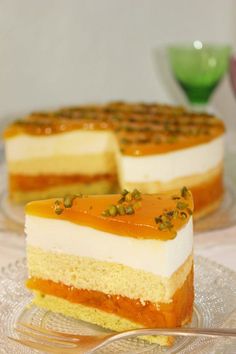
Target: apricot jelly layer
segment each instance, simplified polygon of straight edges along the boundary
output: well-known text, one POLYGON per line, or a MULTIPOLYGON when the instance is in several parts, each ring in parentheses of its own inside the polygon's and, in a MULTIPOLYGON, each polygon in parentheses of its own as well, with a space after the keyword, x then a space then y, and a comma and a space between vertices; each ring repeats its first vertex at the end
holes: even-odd
POLYGON ((180 326, 184 323, 191 320, 193 308, 194 293, 193 284, 193 269, 192 269, 181 288, 176 291, 172 299, 172 303, 161 303, 157 306, 149 301, 143 303, 138 299, 131 299, 127 297, 114 295, 107 295, 101 292, 74 288, 61 283, 56 283, 50 280, 45 280, 37 278, 30 278, 27 282, 27 287, 30 289, 40 291, 42 294, 51 295, 64 299, 72 303, 80 304, 91 307, 128 319, 145 327, 173 327, 180 326))
POLYGON ((32 176, 30 175, 13 174, 9 176, 9 183, 11 191, 13 192, 18 190, 27 192, 30 191, 37 191, 44 190, 48 188, 57 186, 62 185, 66 185, 76 183, 92 183, 104 180, 109 181, 113 183, 117 183, 117 177, 113 174, 99 174, 91 176, 87 175, 71 174, 73 175, 58 175, 52 174, 32 176))
POLYGON ((224 174, 220 173, 213 178, 207 182, 191 187, 191 191, 193 196, 194 204, 194 209, 197 213, 203 209, 207 206, 214 202, 219 200, 222 196, 224 191, 223 182, 223 175, 224 174))

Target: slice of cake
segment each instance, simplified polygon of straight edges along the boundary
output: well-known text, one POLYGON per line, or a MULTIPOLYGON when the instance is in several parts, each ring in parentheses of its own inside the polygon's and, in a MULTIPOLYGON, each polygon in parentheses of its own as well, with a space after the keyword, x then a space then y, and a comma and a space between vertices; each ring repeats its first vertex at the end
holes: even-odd
MULTIPOLYGON (((68 196, 64 199, 53 199, 28 203, 26 210, 27 253, 29 276, 26 286, 35 293, 34 303, 40 307, 85 321, 116 331, 148 327, 172 327, 181 326, 189 322, 192 316, 194 295, 193 284, 193 240, 192 217, 193 206, 191 193, 184 187, 180 193, 167 195, 147 195, 135 190, 131 193, 125 190, 119 195, 77 196, 68 196)), ((158 336, 153 340, 162 345, 171 345, 171 337, 158 336)))
POLYGON ((112 103, 107 105, 87 106, 82 106, 45 113, 35 113, 11 124, 5 131, 5 143, 9 182, 9 196, 13 202, 22 203, 32 200, 44 199, 54 197, 63 197, 68 193, 100 194, 115 193, 125 188, 130 189, 137 188, 144 193, 152 193, 173 192, 185 185, 192 190, 195 206, 195 217, 204 215, 213 210, 219 205, 223 194, 223 165, 224 147, 223 143, 224 127, 223 122, 211 115, 188 112, 181 108, 154 104, 136 104, 112 103))

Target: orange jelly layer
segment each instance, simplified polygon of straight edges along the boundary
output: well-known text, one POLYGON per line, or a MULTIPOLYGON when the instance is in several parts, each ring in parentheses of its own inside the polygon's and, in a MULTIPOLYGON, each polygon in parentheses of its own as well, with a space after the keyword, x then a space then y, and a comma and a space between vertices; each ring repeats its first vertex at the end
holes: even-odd
POLYGON ((193 269, 192 269, 181 288, 176 291, 172 299, 172 303, 162 303, 158 304, 158 307, 154 304, 148 301, 143 304, 139 299, 131 299, 127 297, 114 295, 107 295, 99 291, 85 290, 67 286, 61 283, 56 283, 50 280, 45 280, 36 278, 32 278, 27 281, 27 288, 39 291, 44 294, 51 295, 62 298, 68 301, 99 309, 109 313, 111 313, 138 323, 146 327, 173 327, 180 326, 187 321, 191 320, 193 308, 194 293, 193 284, 193 269))
POLYGON ((148 195, 142 194, 141 207, 135 210, 135 213, 131 215, 103 216, 102 212, 107 209, 111 205, 117 205, 122 195, 105 195, 85 196, 75 199, 71 208, 64 208, 63 212, 58 216, 55 212, 55 203, 56 199, 52 199, 32 202, 28 203, 26 207, 26 214, 47 218, 65 220, 81 225, 84 225, 110 233, 125 236, 144 239, 157 239, 166 240, 175 238, 177 231, 183 227, 188 221, 190 216, 186 211, 186 218, 177 218, 172 220, 173 227, 162 230, 159 229, 159 224, 155 222, 155 218, 161 215, 166 211, 171 211, 175 210, 178 202, 182 202, 188 205, 189 209, 193 211, 193 203, 191 195, 186 199, 182 198, 179 193, 177 197, 180 199, 173 199, 173 195, 148 195))
POLYGON ((191 187, 191 191, 193 196, 194 202, 194 210, 197 212, 203 209, 208 205, 219 200, 223 194, 224 190, 223 183, 223 175, 224 174, 220 173, 209 181, 209 182, 204 183, 191 187))
POLYGON ((85 175, 73 174, 75 175, 58 175, 52 174, 32 176, 31 175, 11 174, 9 177, 10 188, 12 192, 19 190, 24 191, 44 190, 48 188, 53 187, 60 185, 64 185, 76 183, 92 183, 101 181, 105 180, 113 183, 117 183, 117 176, 113 174, 99 174, 91 176, 85 175))

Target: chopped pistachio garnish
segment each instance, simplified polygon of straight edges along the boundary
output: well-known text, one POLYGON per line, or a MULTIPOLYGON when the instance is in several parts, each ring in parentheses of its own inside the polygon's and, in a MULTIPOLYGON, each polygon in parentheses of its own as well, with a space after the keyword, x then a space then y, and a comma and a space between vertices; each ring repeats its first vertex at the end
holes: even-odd
POLYGON ((166 212, 166 216, 170 219, 172 219, 174 216, 174 210, 171 210, 166 212))
POLYGON ((109 208, 102 212, 102 216, 108 216, 125 215, 129 215, 134 214, 135 210, 139 209, 142 205, 141 200, 141 193, 136 189, 133 190, 133 192, 129 192, 128 190, 124 189, 121 193, 122 197, 118 200, 117 205, 113 205, 109 207, 109 208))
POLYGON ((181 212, 180 215, 181 220, 182 219, 186 219, 187 218, 187 214, 185 212, 181 212))
POLYGON ((122 196, 127 196, 125 195, 129 193, 129 191, 125 189, 124 189, 121 193, 122 196))
POLYGON ((138 189, 134 189, 132 193, 131 194, 133 198, 137 200, 141 199, 141 194, 139 190, 138 189))
POLYGON ((126 202, 130 202, 132 199, 132 195, 129 191, 125 196, 125 200, 126 202))
POLYGON ((177 219, 179 215, 179 211, 175 209, 173 215, 173 219, 177 219))
POLYGON ((117 214, 117 207, 115 205, 111 205, 108 210, 109 210, 110 217, 111 216, 116 216, 117 214))
POLYGON ((119 216, 120 215, 125 215, 125 207, 122 205, 118 205, 117 208, 119 216))
POLYGON ((118 204, 123 204, 121 203, 125 202, 125 197, 123 197, 118 200, 118 204))
POLYGON ((172 222, 172 220, 174 220, 178 218, 182 219, 186 219, 188 217, 188 213, 190 215, 192 215, 192 210, 189 208, 187 203, 180 201, 178 201, 176 207, 178 209, 168 210, 164 210, 163 214, 154 218, 156 224, 159 224, 159 229, 160 231, 167 230, 171 230, 174 226, 172 222), (186 212, 181 210, 183 210, 186 209, 186 212))
POLYGON ((155 217, 155 219, 154 219, 157 224, 162 222, 162 216, 157 216, 159 217, 155 217))
POLYGON ((159 230, 162 231, 167 229, 166 225, 164 223, 160 223, 159 226, 159 230))
POLYGON ((187 197, 191 194, 190 193, 187 187, 185 185, 181 190, 181 195, 184 199, 189 198, 187 197))
POLYGON ((159 230, 162 231, 167 230, 171 230, 173 228, 173 224, 169 221, 165 221, 167 222, 163 222, 159 224, 159 230))
POLYGON ((166 223, 167 222, 169 221, 169 217, 165 214, 163 214, 162 217, 162 222, 166 223))
POLYGON ((129 205, 125 207, 125 211, 127 215, 131 215, 134 214, 134 207, 133 209, 132 205, 129 205))
POLYGON ((128 190, 124 189, 121 193, 122 196, 118 202, 119 204, 123 204, 121 203, 125 202, 126 198, 126 195, 129 193, 128 190))
POLYGON ((64 198, 63 203, 64 201, 64 207, 67 208, 71 208, 73 204, 73 202, 76 197, 76 195, 66 195, 64 198))
POLYGON ((155 221, 158 225, 159 223, 159 229, 160 231, 167 230, 171 230, 173 227, 174 226, 171 221, 173 218, 175 214, 175 211, 173 210, 169 211, 167 211, 162 215, 161 215, 155 218, 155 221))
POLYGON ((57 215, 63 214, 62 213, 63 211, 62 204, 59 200, 56 200, 54 204, 54 210, 57 215))
POLYGON ((184 202, 180 201, 178 201, 176 207, 181 210, 186 209, 188 206, 188 204, 184 202))

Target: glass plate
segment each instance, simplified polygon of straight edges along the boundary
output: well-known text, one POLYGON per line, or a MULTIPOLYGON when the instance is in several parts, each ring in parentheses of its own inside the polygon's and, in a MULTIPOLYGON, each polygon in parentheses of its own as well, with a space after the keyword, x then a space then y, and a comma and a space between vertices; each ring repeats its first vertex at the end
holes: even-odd
MULTIPOLYGON (((198 220, 194 224, 194 228, 195 234, 205 232, 227 228, 236 225, 236 187, 235 189, 236 181, 236 153, 227 153, 225 160, 225 190, 224 197, 219 208, 214 212, 198 220)), ((0 184, 0 214, 1 228, 5 230, 13 231, 23 235, 24 229, 24 207, 22 206, 12 204, 8 199, 7 194, 7 182, 5 165, 3 161, 0 165, 0 174, 2 181, 0 184)))
MULTIPOLYGON (((37 325, 43 327, 72 333, 91 334, 105 332, 100 327, 93 325, 44 310, 40 309, 35 306, 28 306, 31 301, 31 295, 25 287, 24 282, 27 275, 26 264, 25 260, 21 260, 2 269, 0 273, 0 353, 8 353, 28 354, 36 352, 36 351, 15 343, 8 339, 7 336, 16 336, 14 329, 14 325, 18 320, 37 325)), ((236 305, 235 301, 236 295, 236 273, 208 260, 201 257, 196 257, 195 262, 195 304, 193 320, 190 326, 201 327, 236 327, 236 322, 236 305)), ((198 354, 209 353, 229 354, 236 353, 236 341, 231 339, 214 339, 183 337, 178 337, 175 342, 174 346, 170 348, 161 348, 155 344, 149 344, 143 341, 135 339, 128 339, 113 343, 101 350, 96 351, 98 354, 123 353, 129 354, 144 353, 148 354, 167 353, 194 353, 198 354)))

